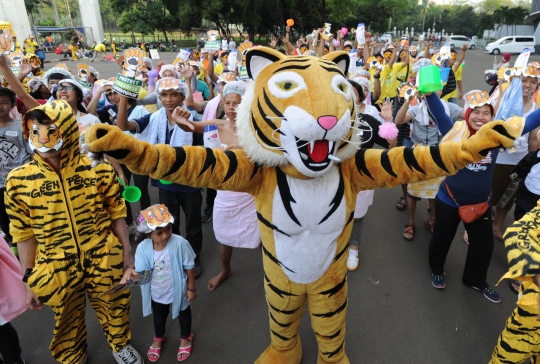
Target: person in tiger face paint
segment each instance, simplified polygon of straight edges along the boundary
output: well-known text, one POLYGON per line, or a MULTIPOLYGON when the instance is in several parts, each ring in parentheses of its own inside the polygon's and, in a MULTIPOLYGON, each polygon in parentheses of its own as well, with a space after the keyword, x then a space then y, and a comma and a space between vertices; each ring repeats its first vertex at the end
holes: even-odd
POLYGON ((50 347, 51 354, 58 362, 66 364, 79 364, 87 362, 86 296, 96 312, 116 362, 120 364, 143 364, 142 358, 130 344, 129 309, 131 296, 128 290, 100 296, 109 288, 119 283, 124 275, 131 276, 134 268, 134 261, 125 222, 126 206, 120 195, 117 177, 112 166, 106 164, 92 169, 90 160, 81 153, 79 146, 79 130, 75 113, 66 101, 57 100, 35 108, 25 114, 22 129, 34 154, 34 160, 13 170, 8 174, 5 184, 5 200, 13 242, 17 245, 26 288, 26 303, 31 310, 42 310, 45 304, 53 310, 56 322, 50 347))

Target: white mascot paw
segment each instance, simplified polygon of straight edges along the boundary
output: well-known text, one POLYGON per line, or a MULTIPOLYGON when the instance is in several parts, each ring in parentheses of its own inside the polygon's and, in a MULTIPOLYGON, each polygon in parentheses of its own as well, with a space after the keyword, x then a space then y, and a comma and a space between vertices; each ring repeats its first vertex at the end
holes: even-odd
POLYGON ((88 144, 82 144, 81 148, 85 153, 92 163, 91 166, 92 168, 96 167, 99 163, 104 163, 104 154, 102 153, 94 153, 90 152, 88 144))

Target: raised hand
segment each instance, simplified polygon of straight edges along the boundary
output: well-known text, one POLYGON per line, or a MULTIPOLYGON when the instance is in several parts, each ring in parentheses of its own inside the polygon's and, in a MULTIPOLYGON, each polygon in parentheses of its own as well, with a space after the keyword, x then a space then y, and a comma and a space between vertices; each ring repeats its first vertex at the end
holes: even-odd
POLYGON ((186 109, 181 107, 177 107, 173 112, 171 116, 172 120, 179 126, 185 126, 189 128, 190 130, 194 131, 195 129, 194 127, 188 120, 191 115, 191 113, 186 109))

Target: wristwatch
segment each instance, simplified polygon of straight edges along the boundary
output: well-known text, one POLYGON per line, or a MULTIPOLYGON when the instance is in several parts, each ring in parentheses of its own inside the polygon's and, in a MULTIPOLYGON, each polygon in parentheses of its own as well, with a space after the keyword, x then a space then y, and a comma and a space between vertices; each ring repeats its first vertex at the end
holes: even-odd
POLYGON ((22 280, 25 283, 27 283, 27 281, 30 275, 32 274, 33 268, 27 268, 24 273, 22 280))

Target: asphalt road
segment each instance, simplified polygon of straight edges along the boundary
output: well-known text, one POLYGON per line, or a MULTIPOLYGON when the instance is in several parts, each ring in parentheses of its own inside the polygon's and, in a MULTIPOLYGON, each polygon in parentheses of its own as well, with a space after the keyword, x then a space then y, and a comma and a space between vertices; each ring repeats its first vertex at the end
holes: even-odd
MULTIPOLYGON (((427 216, 427 200, 418 204, 416 219, 417 231, 414 241, 403 240, 402 233, 407 220, 406 212, 397 210, 394 205, 401 193, 400 187, 392 189, 380 189, 375 194, 374 202, 366 216, 366 225, 360 249, 360 264, 358 270, 348 274, 349 292, 346 351, 351 363, 455 363, 466 364, 487 363, 506 320, 515 306, 517 296, 509 290, 506 281, 497 288, 503 299, 501 304, 490 303, 482 294, 463 285, 461 279, 467 247, 462 241, 463 229, 461 224, 447 259, 445 270, 447 287, 442 291, 432 288, 427 256, 430 234, 423 222, 427 216)), ((194 341, 192 354, 188 363, 221 364, 253 363, 270 342, 267 308, 264 298, 262 260, 259 250, 234 250, 232 262, 233 274, 214 293, 206 290, 207 280, 220 271, 220 248, 213 235, 212 223, 204 224, 204 242, 201 257, 204 272, 197 281, 198 297, 192 305, 194 341)), ((26 363, 55 363, 48 350, 54 323, 52 312, 47 308, 40 312, 28 311, 13 321, 19 333, 26 363)), ((132 344, 144 357, 153 337, 152 317, 142 317, 141 297, 139 289, 134 289, 131 310, 132 344)), ((464 73, 464 90, 490 89, 483 79, 485 69, 491 68, 493 56, 485 55, 482 50, 468 51, 464 73)), ((88 331, 89 363, 115 363, 94 312, 88 307, 87 319, 88 331)), ((306 313, 300 331, 303 349, 303 363, 315 363, 317 359, 317 344, 306 313)), ((495 241, 495 248, 487 281, 493 286, 508 268, 503 243, 495 241)), ((178 323, 168 319, 167 338, 160 363, 175 363, 179 332, 178 323)), ((95 61, 94 65, 104 77, 110 77, 118 73, 118 65, 95 61)), ((174 53, 160 54, 165 61, 172 61, 174 53)), ((158 203, 157 190, 152 190, 153 203, 158 203)), ((534 55, 531 60, 540 61, 540 57, 534 55)), ((67 61, 74 70, 75 62, 67 61)), ((138 204, 134 204, 133 211, 138 211, 138 204)), ((512 223, 509 217, 505 225, 512 223)))

